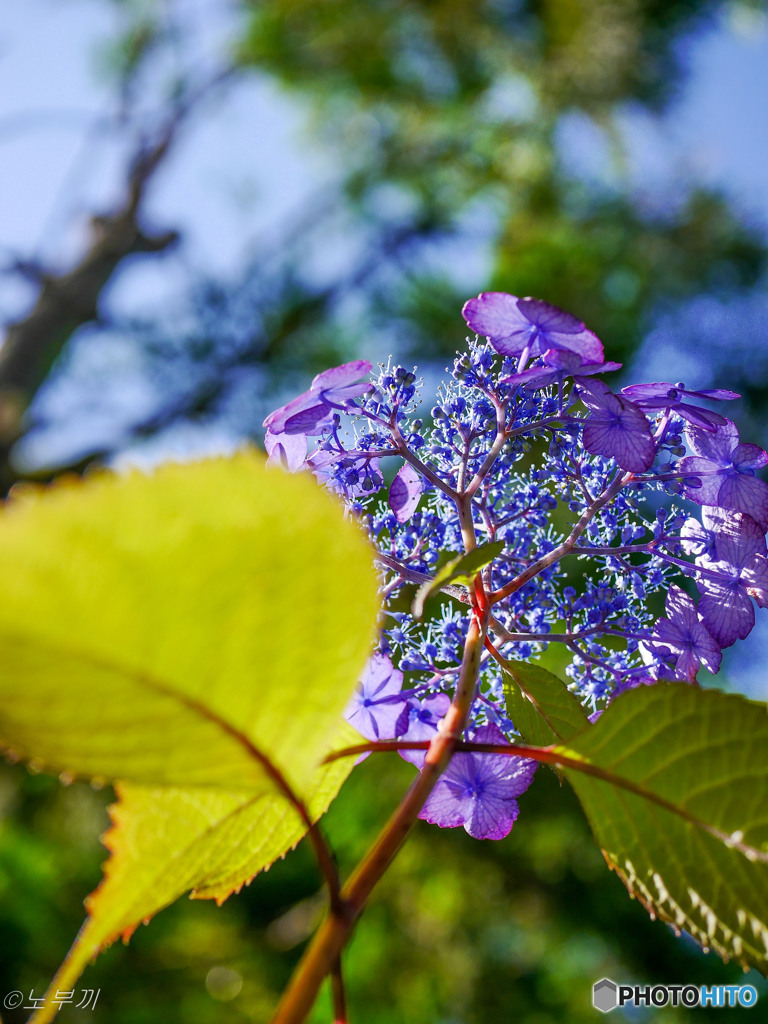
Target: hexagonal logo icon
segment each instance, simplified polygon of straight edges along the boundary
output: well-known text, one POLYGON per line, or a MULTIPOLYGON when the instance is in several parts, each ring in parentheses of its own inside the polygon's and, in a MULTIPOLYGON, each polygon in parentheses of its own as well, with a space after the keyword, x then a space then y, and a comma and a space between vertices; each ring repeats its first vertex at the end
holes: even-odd
POLYGON ((602 1012, 606 1013, 614 1009, 618 1003, 617 993, 618 989, 617 985, 609 979, 605 978, 595 983, 593 987, 593 1006, 602 1012))

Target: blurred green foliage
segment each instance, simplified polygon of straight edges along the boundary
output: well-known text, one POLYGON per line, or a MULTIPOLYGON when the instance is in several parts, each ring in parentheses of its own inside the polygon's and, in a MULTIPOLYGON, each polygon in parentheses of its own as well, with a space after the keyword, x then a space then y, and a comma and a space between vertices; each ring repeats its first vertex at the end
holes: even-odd
MULTIPOLYGON (((379 1024, 487 1024, 507 1018, 526 1024, 591 1024, 591 984, 605 975, 622 982, 716 984, 741 982, 742 969, 702 954, 692 941, 680 940, 628 898, 622 883, 607 870, 572 792, 547 769, 540 769, 533 787, 521 800, 521 815, 508 841, 478 843, 461 830, 439 830, 422 823, 384 878, 344 959, 353 1019, 379 1024)), ((209 901, 180 901, 135 933, 128 946, 118 944, 102 955, 81 979, 81 986, 102 989, 95 1011, 62 1010, 62 1020, 138 1024, 183 1020, 189 1024, 265 1021, 324 906, 311 851, 304 845, 219 908, 209 901)), ((95 837, 107 824, 105 808, 111 794, 79 784, 63 789, 56 780, 4 767, 0 776, 6 809, 17 812, 0 840, 0 990, 42 991, 82 919, 81 895, 96 884, 104 854, 95 837)), ((343 871, 353 866, 407 785, 413 770, 395 755, 381 755, 356 768, 325 821, 343 871)), ((654 1010, 653 1021, 721 1020, 717 1010, 680 1011, 654 1010)), ((311 1019, 314 1024, 330 1021, 330 1001, 325 991, 311 1019)), ((747 978, 767 997, 765 982, 753 971, 747 978)), ((23 1021, 26 1014, 7 1012, 6 1024, 23 1021)))
MULTIPOLYGON (((346 197, 361 216, 370 218, 379 205, 398 202, 422 231, 472 233, 473 222, 495 221, 494 274, 483 287, 543 297, 578 315, 604 339, 609 358, 627 358, 640 341, 654 309, 703 291, 712 294, 754 285, 765 265, 764 240, 736 220, 720 197, 681 180, 678 194, 642 208, 631 186, 621 115, 630 107, 655 111, 676 92, 684 51, 679 38, 708 20, 723 4, 629 0, 483 0, 376 2, 362 5, 353 0, 278 0, 254 5, 250 32, 242 48, 243 59, 275 76, 315 107, 317 131, 346 168, 346 197), (578 178, 565 163, 557 140, 564 116, 579 111, 603 134, 614 184, 600 189, 578 178)), ((420 359, 452 351, 459 324, 458 310, 468 295, 458 267, 448 288, 445 277, 412 265, 402 279, 376 296, 380 319, 399 315, 405 341, 420 359)))

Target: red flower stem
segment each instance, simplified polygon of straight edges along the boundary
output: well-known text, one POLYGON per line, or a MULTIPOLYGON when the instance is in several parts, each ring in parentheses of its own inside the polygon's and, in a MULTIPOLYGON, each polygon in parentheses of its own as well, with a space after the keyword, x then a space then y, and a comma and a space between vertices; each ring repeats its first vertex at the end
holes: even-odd
POLYGON ((431 741, 408 741, 392 740, 390 741, 372 741, 354 745, 332 752, 323 759, 322 763, 327 764, 340 759, 365 753, 392 752, 403 750, 428 750, 431 741))
MULTIPOLYGON (((550 747, 532 747, 520 744, 492 744, 458 740, 453 747, 455 753, 489 753, 516 756, 548 763, 561 763, 562 757, 555 755, 550 747)), ((396 752, 400 750, 429 750, 430 741, 402 741, 394 740, 363 743, 338 750, 324 758, 324 764, 347 757, 359 755, 363 753, 375 753, 396 752)), ((584 762, 578 762, 579 766, 584 762)))

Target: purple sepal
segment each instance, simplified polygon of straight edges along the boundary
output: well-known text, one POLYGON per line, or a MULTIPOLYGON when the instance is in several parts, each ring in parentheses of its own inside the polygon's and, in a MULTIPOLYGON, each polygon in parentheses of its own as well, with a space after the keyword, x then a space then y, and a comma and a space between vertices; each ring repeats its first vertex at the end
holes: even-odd
POLYGON ((694 455, 724 465, 731 465, 731 454, 739 442, 738 431, 734 423, 729 420, 713 435, 709 433, 702 434, 694 429, 687 432, 689 442, 694 455))
POLYGON ((314 378, 309 390, 268 415, 262 424, 275 434, 320 434, 331 421, 335 409, 344 409, 349 402, 372 389, 372 385, 356 382, 371 371, 371 363, 365 360, 356 360, 322 372, 314 378))
POLYGON ((764 450, 753 444, 740 444, 737 429, 731 421, 727 420, 713 432, 704 432, 694 427, 687 429, 688 440, 694 454, 680 460, 677 469, 685 477, 683 493, 687 498, 701 504, 747 513, 765 530, 768 526, 768 485, 754 475, 756 469, 768 464, 768 457, 764 450))
POLYGON ((666 602, 667 617, 659 620, 654 631, 655 642, 650 647, 669 650, 676 655, 675 668, 676 678, 693 682, 701 665, 714 674, 718 671, 722 657, 720 647, 710 631, 700 618, 693 600, 682 589, 673 585, 669 591, 666 602))
POLYGON ((309 391, 299 396, 266 417, 263 424, 271 433, 278 434, 313 433, 322 431, 316 429, 321 421, 330 419, 332 413, 329 407, 320 401, 317 393, 309 391))
POLYGON ((591 411, 584 423, 582 442, 587 452, 614 458, 621 468, 634 473, 643 472, 652 466, 655 456, 655 445, 646 416, 637 406, 627 399, 613 394, 603 382, 595 380, 589 381, 579 381, 579 392, 582 402, 591 411))
MULTIPOLYGON (((502 839, 508 835, 520 811, 516 798, 520 796, 531 784, 537 766, 536 762, 501 754, 456 753, 452 758, 418 816, 443 828, 463 826, 470 835, 478 839, 502 839)), ((487 725, 477 730, 470 738, 476 742, 500 744, 508 742, 497 726, 487 725)))
POLYGON ((399 524, 405 523, 412 517, 417 507, 424 488, 422 478, 409 463, 405 463, 394 478, 390 487, 388 496, 389 504, 399 524))
POLYGON ((715 513, 722 517, 729 515, 720 509, 712 509, 702 506, 702 522, 694 518, 688 518, 680 529, 680 538, 683 551, 688 555, 694 555, 698 559, 703 556, 710 559, 714 558, 715 535, 714 531, 721 520, 713 520, 710 513, 715 513))
POLYGON ((311 391, 325 391, 345 388, 353 384, 360 389, 356 394, 361 394, 370 389, 370 385, 356 384, 360 378, 369 374, 373 366, 368 360, 355 360, 326 370, 316 375, 311 384, 311 391))
POLYGON ((681 403, 675 407, 675 412, 692 425, 708 431, 714 431, 721 425, 726 422, 726 418, 720 414, 715 412, 690 405, 686 403, 681 403))
POLYGON ((461 313, 472 329, 487 338, 496 351, 507 356, 517 356, 525 352, 531 355, 540 355, 548 349, 566 349, 579 354, 585 362, 598 363, 603 362, 603 347, 596 335, 585 327, 584 323, 568 313, 544 301, 528 297, 520 298, 503 292, 488 292, 466 302, 461 313))
MULTIPOLYGON (((398 738, 409 741, 431 741, 436 734, 440 720, 444 717, 450 705, 450 698, 445 694, 434 694, 426 697, 420 701, 414 698, 409 699, 399 722, 402 731, 398 733, 398 738)), ((400 755, 403 759, 421 768, 427 751, 415 750, 400 750, 400 755)))
POLYGON ((723 481, 719 491, 717 504, 728 509, 732 509, 748 513, 760 524, 764 531, 768 524, 768 484, 756 477, 739 474, 728 474, 723 481))
POLYGON ((332 423, 333 411, 330 406, 322 402, 316 402, 300 409, 283 418, 283 432, 287 434, 301 434, 308 435, 322 433, 323 429, 332 423))
POLYGON ((305 434, 275 434, 267 430, 265 437, 265 445, 268 456, 267 465, 281 465, 293 474, 305 466, 307 453, 307 438, 305 434))
POLYGON ((581 377, 590 376, 600 373, 612 372, 621 368, 622 364, 614 362, 585 363, 577 353, 562 349, 549 349, 541 356, 545 365, 531 367, 519 373, 500 378, 500 383, 512 385, 533 385, 536 389, 564 381, 568 377, 581 377))
POLYGON ((699 604, 699 609, 703 619, 713 636, 721 647, 731 646, 737 639, 744 639, 751 631, 755 623, 754 609, 747 593, 739 584, 709 582, 699 604))
POLYGON ((703 571, 697 575, 697 584, 702 594, 699 604, 699 614, 712 635, 721 647, 726 647, 747 636, 756 622, 752 598, 762 607, 768 606, 768 568, 764 530, 750 515, 724 512, 718 510, 707 510, 704 525, 714 533, 714 541, 707 552, 696 559, 698 565, 703 571))
POLYGON ((768 453, 757 445, 750 443, 740 443, 731 454, 731 459, 734 466, 740 472, 761 468, 768 464, 768 453))
POLYGON ((678 462, 676 469, 683 477, 683 492, 687 498, 703 505, 719 506, 719 495, 723 480, 722 471, 709 460, 693 456, 686 456, 678 462))
POLYGON ((683 385, 677 385, 667 382, 657 382, 648 384, 632 385, 622 389, 622 394, 646 411, 673 410, 692 425, 712 433, 728 421, 723 415, 691 404, 682 399, 707 400, 732 400, 741 397, 736 393, 721 389, 702 390, 694 391, 686 389, 683 385))
POLYGON ((375 653, 368 661, 355 693, 344 711, 345 719, 366 738, 372 740, 396 738, 405 699, 401 694, 403 676, 402 672, 394 668, 389 658, 381 653, 375 653))
POLYGON ((656 382, 652 383, 631 385, 622 389, 622 393, 638 404, 643 405, 646 401, 664 399, 672 403, 678 401, 681 396, 687 398, 713 400, 734 400, 740 398, 739 394, 728 390, 720 389, 712 389, 690 390, 681 385, 668 382, 656 382))

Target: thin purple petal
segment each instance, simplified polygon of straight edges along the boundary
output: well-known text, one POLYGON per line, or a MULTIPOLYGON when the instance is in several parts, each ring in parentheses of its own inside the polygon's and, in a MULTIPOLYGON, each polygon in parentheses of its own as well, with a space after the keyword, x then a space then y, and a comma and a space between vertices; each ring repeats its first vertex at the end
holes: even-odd
POLYGON ((355 360, 336 367, 331 368, 321 372, 312 380, 311 391, 317 391, 341 388, 353 384, 369 374, 373 366, 368 360, 355 360))
POLYGON ((724 389, 702 389, 695 391, 686 391, 685 394, 692 397, 696 397, 711 400, 734 400, 739 399, 741 395, 732 391, 724 389))
POLYGON ((691 424, 704 430, 710 431, 714 431, 726 422, 726 418, 720 414, 709 410, 699 408, 689 404, 683 403, 679 403, 675 408, 676 413, 691 424))
POLYGON ((681 385, 668 382, 654 382, 652 383, 631 385, 622 389, 622 393, 640 404, 646 400, 659 399, 675 400, 679 396, 709 400, 732 400, 741 397, 733 392, 721 389, 707 390, 690 390, 681 385))

